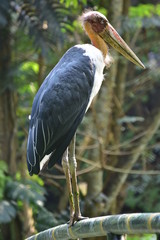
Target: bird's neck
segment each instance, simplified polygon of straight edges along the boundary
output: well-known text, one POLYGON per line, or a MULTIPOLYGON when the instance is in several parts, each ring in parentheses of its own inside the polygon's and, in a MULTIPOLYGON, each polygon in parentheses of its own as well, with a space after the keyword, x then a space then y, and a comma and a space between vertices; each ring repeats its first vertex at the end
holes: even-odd
POLYGON ((104 58, 105 59, 108 53, 108 48, 106 44, 100 36, 94 32, 90 26, 90 24, 86 23, 84 26, 85 30, 91 41, 93 45, 94 46, 99 49, 102 53, 104 58))

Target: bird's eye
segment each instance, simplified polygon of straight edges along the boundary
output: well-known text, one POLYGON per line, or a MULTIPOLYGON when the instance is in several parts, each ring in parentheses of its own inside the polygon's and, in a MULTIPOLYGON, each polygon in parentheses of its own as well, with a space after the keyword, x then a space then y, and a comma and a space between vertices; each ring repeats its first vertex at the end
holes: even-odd
POLYGON ((102 18, 100 22, 102 24, 104 24, 105 22, 102 18))

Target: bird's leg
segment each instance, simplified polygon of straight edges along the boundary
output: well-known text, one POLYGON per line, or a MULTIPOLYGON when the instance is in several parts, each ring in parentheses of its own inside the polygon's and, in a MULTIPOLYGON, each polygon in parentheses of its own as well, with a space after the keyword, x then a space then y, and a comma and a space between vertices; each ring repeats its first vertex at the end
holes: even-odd
POLYGON ((74 200, 75 212, 74 220, 72 224, 74 224, 74 221, 78 221, 84 219, 84 217, 82 217, 80 209, 79 200, 79 192, 77 183, 77 179, 76 172, 77 164, 75 156, 75 144, 76 136, 75 134, 69 146, 69 163, 70 171, 72 179, 73 196, 74 200))
POLYGON ((72 188, 71 179, 69 167, 68 154, 68 148, 67 148, 63 155, 62 160, 62 165, 66 178, 67 188, 69 193, 69 197, 70 211, 70 221, 69 225, 71 226, 73 224, 74 220, 74 216, 75 212, 74 205, 73 197, 72 188))

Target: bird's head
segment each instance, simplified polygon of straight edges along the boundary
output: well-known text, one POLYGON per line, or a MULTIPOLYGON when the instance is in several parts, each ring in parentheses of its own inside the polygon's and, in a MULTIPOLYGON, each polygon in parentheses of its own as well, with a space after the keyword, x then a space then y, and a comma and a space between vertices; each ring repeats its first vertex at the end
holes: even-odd
POLYGON ((96 11, 86 11, 88 12, 84 12, 80 18, 80 20, 87 34, 91 40, 93 45, 101 50, 105 58, 108 52, 107 43, 109 44, 119 52, 126 58, 135 64, 143 68, 146 68, 140 60, 129 47, 124 40, 123 40, 104 15, 96 11))

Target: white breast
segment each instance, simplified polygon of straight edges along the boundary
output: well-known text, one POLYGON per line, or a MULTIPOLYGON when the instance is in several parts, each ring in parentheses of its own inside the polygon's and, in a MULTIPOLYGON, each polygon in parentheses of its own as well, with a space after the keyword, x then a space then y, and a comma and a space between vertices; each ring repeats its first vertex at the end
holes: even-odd
POLYGON ((97 94, 99 91, 103 81, 103 71, 105 66, 104 59, 104 58, 100 50, 93 46, 94 45, 88 44, 85 44, 81 45, 76 45, 76 47, 84 49, 85 51, 84 55, 89 57, 95 66, 96 67, 95 72, 94 81, 92 91, 91 93, 89 102, 87 108, 86 112, 87 111, 93 99, 97 94))

